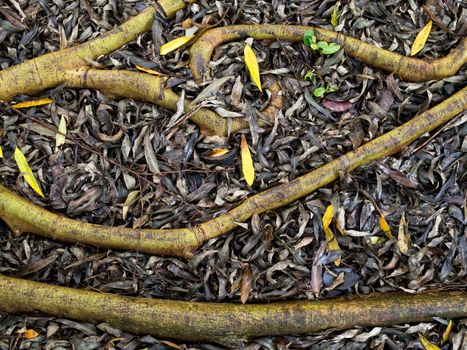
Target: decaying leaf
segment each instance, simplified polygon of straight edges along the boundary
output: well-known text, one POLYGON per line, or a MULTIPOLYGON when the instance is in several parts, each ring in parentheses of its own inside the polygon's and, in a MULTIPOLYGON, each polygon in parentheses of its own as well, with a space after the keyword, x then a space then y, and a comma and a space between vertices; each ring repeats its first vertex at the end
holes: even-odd
MULTIPOLYGON (((331 205, 329 205, 326 210, 323 216, 322 221, 324 231, 329 250, 335 250, 339 251, 341 250, 336 238, 335 237, 332 231, 329 227, 331 223, 334 216, 334 207, 331 205)), ((339 267, 341 260, 340 256, 339 258, 335 260, 335 265, 339 267)))
POLYGON ((243 272, 243 274, 240 282, 240 286, 241 300, 242 304, 245 304, 248 299, 250 291, 251 291, 252 283, 252 274, 250 268, 246 267, 243 272))
POLYGON ((31 100, 22 102, 12 105, 12 107, 17 109, 22 108, 26 108, 43 105, 49 104, 53 102, 50 98, 41 98, 43 99, 31 100))
POLYGON ((217 148, 219 149, 215 149, 207 153, 206 154, 207 157, 212 157, 214 158, 219 157, 228 153, 229 151, 228 149, 222 148, 217 148))
POLYGON ((39 333, 32 329, 28 329, 21 333, 21 338, 26 339, 33 339, 40 335, 39 334, 39 333))
POLYGON ((405 213, 402 213, 402 215, 399 223, 397 244, 399 249, 402 254, 407 254, 409 246, 410 240, 410 238, 408 232, 407 222, 405 218, 405 213))
POLYGON ((260 78, 260 74, 259 67, 256 56, 253 50, 250 45, 246 44, 244 50, 245 63, 250 73, 252 79, 255 84, 262 93, 262 87, 260 78))
POLYGON ((194 36, 183 36, 170 41, 160 47, 160 55, 166 55, 171 52, 179 48, 189 42, 194 36))
POLYGON ((42 197, 45 198, 39 185, 35 178, 29 165, 24 155, 19 148, 16 147, 15 150, 14 154, 14 158, 17 164, 19 169, 23 176, 25 180, 31 187, 34 191, 42 197))
POLYGON ((122 209, 122 217, 125 221, 128 213, 128 211, 131 206, 135 201, 137 198, 139 194, 139 191, 133 191, 129 193, 126 199, 122 209))
POLYGON ((439 350, 441 349, 437 346, 433 344, 424 337, 421 335, 419 335, 420 341, 423 346, 426 350, 439 350))
POLYGON ((380 220, 379 218, 380 227, 389 239, 392 239, 393 237, 391 230, 387 221, 383 214, 380 214, 380 220))
POLYGON ((415 55, 422 50, 427 40, 431 30, 432 26, 432 20, 430 19, 428 23, 425 26, 417 35, 412 45, 411 50, 411 56, 415 55))
POLYGON ((447 341, 448 341, 450 333, 451 333, 453 323, 452 320, 449 320, 448 324, 445 331, 444 330, 443 337, 441 343, 441 345, 447 341))
POLYGON ((65 144, 66 137, 65 136, 67 132, 67 127, 66 120, 64 115, 62 115, 59 125, 58 132, 56 135, 56 146, 55 151, 57 151, 60 146, 64 144, 65 144))
POLYGON ((246 181, 249 186, 253 186, 252 185, 254 181, 255 175, 252 157, 249 148, 244 134, 242 134, 241 143, 241 151, 242 167, 242 171, 246 181))

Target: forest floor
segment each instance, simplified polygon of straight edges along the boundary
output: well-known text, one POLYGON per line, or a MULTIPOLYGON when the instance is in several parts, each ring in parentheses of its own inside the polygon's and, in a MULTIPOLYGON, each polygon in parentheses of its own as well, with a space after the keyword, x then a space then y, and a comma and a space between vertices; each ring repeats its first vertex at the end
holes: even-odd
MULTIPOLYGON (((232 112, 251 120, 247 138, 253 157, 256 176, 253 186, 248 186, 243 178, 240 154, 240 133, 228 137, 202 136, 198 127, 189 120, 167 129, 173 113, 153 105, 131 100, 113 100, 97 91, 59 87, 41 94, 54 100, 52 104, 24 110, 25 116, 10 110, 0 110, 0 142, 4 155, 0 162, 0 183, 45 208, 82 221, 105 225, 154 228, 183 227, 205 221, 241 202, 243 198, 306 173, 411 119, 414 115, 431 108, 465 86, 467 71, 465 67, 451 78, 423 83, 410 83, 370 67, 340 52, 329 56, 316 55, 303 44, 273 40, 252 42, 262 73, 268 72, 279 82, 285 103, 273 129, 259 128, 254 116, 268 104, 267 84, 262 94, 252 82, 243 60, 244 40, 217 47, 211 60, 212 80, 228 77, 208 103, 210 107, 233 118, 232 112), (24 152, 46 197, 41 200, 24 182, 12 157, 16 145, 24 152), (86 148, 68 143, 55 150, 55 138, 41 123, 58 126, 61 116, 66 118, 68 129, 86 148), (233 151, 221 161, 208 153, 218 147, 233 151), (314 97, 315 89, 332 85, 337 88, 323 97, 314 97), (148 158, 160 168, 156 174, 148 166, 148 158), (124 205, 130 193, 136 198, 130 206, 124 205)), ((0 273, 52 284, 132 296, 216 302, 240 302, 242 296, 247 303, 316 298, 311 273, 313 264, 323 264, 320 298, 393 291, 416 293, 428 290, 465 290, 467 269, 466 186, 467 117, 465 113, 443 127, 418 140, 398 154, 372 163, 288 206, 256 217, 232 232, 204 243, 191 260, 101 249, 77 244, 64 244, 28 234, 17 238, 0 222, 0 273), (317 254, 324 239, 322 217, 328 204, 335 206, 337 222, 348 232, 344 236, 332 225, 342 251, 317 254), (384 215, 395 238, 388 240, 380 225, 380 210, 384 215)), ((186 34, 195 22, 210 25, 269 23, 312 25, 330 29, 335 1, 276 0, 272 1, 200 1, 183 9, 171 20, 158 19, 163 36, 149 33, 92 64, 108 69, 134 69, 137 64, 170 76, 168 85, 191 101, 206 87, 196 84, 188 67, 188 50, 180 50, 159 58, 154 50, 162 43, 186 34)), ((149 2, 101 0, 97 1, 19 0, 6 2, 0 14, 0 65, 3 69, 34 57, 85 41, 111 29, 142 10, 149 2)), ((421 2, 396 0, 342 0, 334 30, 407 56, 417 34, 433 15, 433 28, 419 59, 445 56, 467 34, 467 7, 459 1, 430 1, 424 10, 421 2)), ((107 324, 92 324, 42 315, 17 315, 0 313, 0 349, 221 349, 214 344, 191 344, 126 333, 107 324), (33 329, 39 336, 25 340, 20 330, 33 329)), ((245 343, 245 349, 422 349, 419 334, 439 345, 449 320, 435 319, 429 322, 388 327, 357 327, 344 331, 333 330, 302 336, 261 337, 245 343)), ((455 320, 445 348, 459 349, 467 343, 467 320, 455 320)))

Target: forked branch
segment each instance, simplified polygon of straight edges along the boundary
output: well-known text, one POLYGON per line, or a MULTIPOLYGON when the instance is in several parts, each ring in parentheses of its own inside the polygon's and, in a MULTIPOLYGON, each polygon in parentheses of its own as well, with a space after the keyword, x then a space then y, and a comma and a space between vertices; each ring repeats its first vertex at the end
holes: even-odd
POLYGON ((467 109, 467 87, 441 103, 391 131, 303 176, 284 184, 271 188, 249 198, 230 211, 202 224, 190 228, 159 230, 112 227, 94 225, 72 220, 47 211, 21 198, 0 185, 0 216, 9 226, 15 234, 19 235, 24 232, 34 233, 46 237, 66 242, 79 242, 105 248, 132 249, 147 253, 190 257, 193 250, 208 240, 226 233, 237 227, 238 223, 245 222, 254 214, 260 214, 281 207, 307 195, 339 178, 339 173, 351 171, 374 160, 396 153, 424 134, 440 126, 467 109), (27 217, 21 214, 27 212, 27 217))

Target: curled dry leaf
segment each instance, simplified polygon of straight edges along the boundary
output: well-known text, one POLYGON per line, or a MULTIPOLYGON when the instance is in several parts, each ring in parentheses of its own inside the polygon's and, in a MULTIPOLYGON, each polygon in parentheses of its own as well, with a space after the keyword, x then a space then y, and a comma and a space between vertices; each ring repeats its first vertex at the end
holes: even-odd
POLYGON ((323 106, 334 112, 344 112, 350 109, 354 106, 353 103, 347 101, 337 102, 339 101, 334 101, 324 98, 323 98, 322 102, 323 106))
POLYGON ((251 271, 249 267, 246 267, 243 272, 243 273, 240 284, 241 301, 244 305, 248 299, 252 286, 252 275, 251 271))
POLYGON ((249 148, 244 134, 242 134, 241 143, 241 150, 242 168, 242 172, 248 185, 251 187, 254 181, 255 175, 252 157, 249 148))
POLYGON ((417 35, 412 45, 411 50, 411 56, 415 55, 422 50, 426 42, 431 31, 432 25, 432 20, 430 19, 428 23, 425 26, 417 35))
POLYGON ((62 115, 60 121, 58 129, 58 133, 56 135, 56 146, 55 151, 57 151, 60 146, 64 144, 65 144, 67 129, 66 119, 64 115, 62 115))
POLYGON ((255 84, 262 93, 262 87, 260 78, 260 74, 259 67, 256 56, 253 50, 250 45, 246 44, 244 50, 245 63, 250 73, 252 79, 255 84))
POLYGON ((160 47, 160 55, 166 55, 175 50, 179 48, 189 42, 194 36, 183 36, 170 41, 160 47))
POLYGON ((14 158, 17 164, 19 169, 23 176, 25 180, 31 187, 34 191, 42 197, 45 198, 44 194, 43 194, 41 189, 33 174, 31 169, 24 155, 19 148, 16 147, 15 150, 14 154, 14 158))
POLYGON ((400 220, 399 224, 398 233, 398 237, 397 244, 399 249, 402 254, 407 254, 409 246, 410 240, 410 238, 408 232, 407 222, 405 218, 405 213, 403 213, 400 220))
POLYGON ((41 98, 43 99, 32 100, 28 101, 20 102, 12 106, 12 107, 16 109, 33 107, 35 106, 39 106, 49 104, 53 102, 50 98, 41 98))

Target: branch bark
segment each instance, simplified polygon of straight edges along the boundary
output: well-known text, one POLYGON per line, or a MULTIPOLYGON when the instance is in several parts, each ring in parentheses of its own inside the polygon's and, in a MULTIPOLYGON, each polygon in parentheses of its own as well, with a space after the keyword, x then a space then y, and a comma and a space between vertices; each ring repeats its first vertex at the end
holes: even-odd
POLYGON ((292 42, 301 42, 306 31, 314 30, 318 40, 339 44, 348 55, 358 59, 375 68, 395 73, 405 80, 417 82, 440 79, 454 75, 467 61, 467 38, 463 39, 457 48, 453 49, 447 56, 432 60, 424 60, 405 56, 373 46, 357 39, 335 32, 315 27, 288 25, 237 25, 211 29, 203 33, 193 45, 190 50, 190 64, 195 80, 199 82, 209 76, 208 65, 214 49, 224 43, 249 37, 259 40, 284 40, 292 42))
POLYGON ((250 197, 234 209, 211 220, 191 228, 160 230, 137 229, 102 226, 84 223, 65 218, 47 211, 19 197, 0 185, 0 216, 16 235, 28 232, 66 242, 79 242, 104 248, 127 249, 134 249, 145 253, 191 257, 193 249, 210 239, 226 233, 237 227, 237 223, 246 221, 254 214, 260 214, 291 203, 338 179, 340 172, 350 172, 372 161, 398 152, 424 134, 440 126, 467 109, 467 86, 446 100, 395 129, 336 159, 319 168, 288 183, 277 186, 250 197), (27 211, 27 216, 21 215, 27 211))
POLYGON ((65 317, 94 323, 106 322, 123 330, 138 334, 149 334, 159 337, 166 337, 188 341, 209 341, 231 346, 240 347, 243 341, 253 337, 272 335, 306 334, 331 328, 344 329, 349 328, 357 324, 363 326, 383 326, 418 321, 430 321, 433 317, 456 318, 467 316, 467 294, 458 292, 443 292, 412 295, 399 293, 375 294, 363 297, 328 299, 317 301, 280 302, 264 304, 248 304, 208 303, 128 297, 49 285, 0 275, 0 310, 12 313, 27 313, 38 312, 60 317, 65 317))

